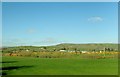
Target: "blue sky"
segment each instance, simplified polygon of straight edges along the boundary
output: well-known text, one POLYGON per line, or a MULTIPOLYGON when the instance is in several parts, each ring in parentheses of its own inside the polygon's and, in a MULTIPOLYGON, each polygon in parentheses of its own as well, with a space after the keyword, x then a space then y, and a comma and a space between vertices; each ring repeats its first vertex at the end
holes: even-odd
POLYGON ((0 47, 2 47, 2 3, 0 1, 0 47))
POLYGON ((118 41, 118 3, 116 2, 20 2, 11 2, 5 3, 5 1, 2 5, 2 20, 3 28, 2 26, 3 42, 3 46, 30 45, 37 45, 35 46, 44 45, 53 45, 61 43, 117 43, 118 41))

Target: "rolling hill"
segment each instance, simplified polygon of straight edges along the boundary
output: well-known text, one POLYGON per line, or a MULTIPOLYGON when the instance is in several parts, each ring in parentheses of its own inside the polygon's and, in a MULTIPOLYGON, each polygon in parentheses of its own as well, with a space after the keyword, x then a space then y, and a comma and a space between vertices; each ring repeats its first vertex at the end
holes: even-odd
POLYGON ((112 49, 116 51, 118 50, 118 44, 107 43, 93 44, 77 44, 67 43, 64 43, 60 44, 52 46, 22 46, 10 47, 6 47, 2 49, 4 52, 17 51, 23 51, 27 50, 34 51, 52 51, 67 50, 75 50, 76 49, 78 51, 84 51, 82 50, 89 51, 94 51, 92 50, 97 51, 104 50, 104 48, 108 48, 112 49))

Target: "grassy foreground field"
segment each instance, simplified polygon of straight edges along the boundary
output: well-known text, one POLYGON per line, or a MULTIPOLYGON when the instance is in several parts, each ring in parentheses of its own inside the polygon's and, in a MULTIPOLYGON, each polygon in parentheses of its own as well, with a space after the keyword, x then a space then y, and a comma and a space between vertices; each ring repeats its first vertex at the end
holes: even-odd
POLYGON ((67 59, 63 58, 42 58, 26 57, 22 57, 8 56, 4 56, 3 59, 2 66, 3 74, 6 75, 117 75, 118 73, 118 60, 116 59, 107 59, 109 58, 105 59, 77 59, 79 58, 74 59, 66 58, 67 59))

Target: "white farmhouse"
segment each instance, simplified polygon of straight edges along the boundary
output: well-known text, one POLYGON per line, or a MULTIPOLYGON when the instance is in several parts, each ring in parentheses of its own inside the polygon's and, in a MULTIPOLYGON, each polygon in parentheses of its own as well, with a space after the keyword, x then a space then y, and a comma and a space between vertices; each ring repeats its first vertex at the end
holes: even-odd
POLYGON ((61 50, 59 51, 64 52, 66 50, 61 50))
POLYGON ((83 52, 83 54, 88 52, 86 51, 81 51, 82 54, 83 52))

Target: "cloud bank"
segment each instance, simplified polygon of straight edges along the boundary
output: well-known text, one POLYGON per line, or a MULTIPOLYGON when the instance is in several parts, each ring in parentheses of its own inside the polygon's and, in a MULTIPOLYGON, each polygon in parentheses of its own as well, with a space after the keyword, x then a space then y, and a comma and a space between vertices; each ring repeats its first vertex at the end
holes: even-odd
POLYGON ((88 21, 91 22, 99 22, 103 21, 103 18, 98 16, 94 16, 96 17, 92 17, 88 18, 88 21))

